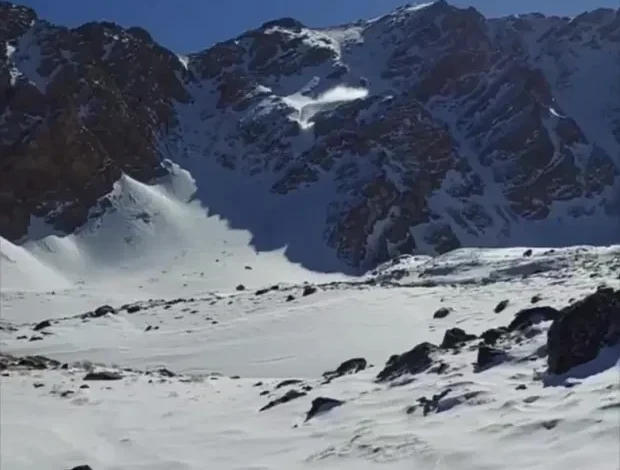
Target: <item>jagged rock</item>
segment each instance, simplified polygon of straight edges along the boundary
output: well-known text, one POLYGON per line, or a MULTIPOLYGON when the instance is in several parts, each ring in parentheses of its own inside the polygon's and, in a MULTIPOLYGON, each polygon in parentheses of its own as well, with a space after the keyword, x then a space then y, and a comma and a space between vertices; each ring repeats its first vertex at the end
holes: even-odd
POLYGON ((88 381, 114 381, 123 379, 123 375, 121 373, 114 371, 108 371, 105 370, 101 371, 92 371, 88 373, 84 376, 83 380, 88 381))
POLYGON ((367 363, 366 359, 362 358, 353 358, 343 362, 333 371, 328 371, 322 374, 328 380, 332 380, 333 378, 340 377, 346 374, 353 374, 362 371, 367 367, 367 363))
POLYGON ((548 331, 547 341, 548 361, 548 369, 550 373, 557 374, 565 373, 574 367, 595 359, 603 347, 618 344, 620 340, 620 291, 607 288, 598 291, 562 309, 559 316, 555 319, 548 331))
POLYGON ((437 350, 437 346, 427 342, 423 342, 406 352, 399 355, 392 355, 386 364, 383 370, 379 372, 376 378, 379 382, 388 380, 392 380, 406 373, 415 374, 422 372, 427 369, 432 365, 432 359, 431 354, 437 350))
POLYGON ((284 395, 276 399, 271 401, 261 408, 259 411, 264 411, 269 409, 275 406, 289 402, 293 400, 307 395, 307 393, 292 389, 287 391, 284 395))
POLYGON ((500 313, 504 310, 505 310, 509 303, 509 300, 506 299, 499 302, 494 309, 495 314, 496 313, 500 313))
POLYGON ((524 257, 528 257, 532 256, 533 251, 531 250, 533 249, 526 249, 528 250, 524 251, 523 255, 524 257))
POLYGON ((160 375, 166 377, 171 378, 176 376, 176 374, 170 370, 166 368, 161 368, 156 371, 160 374, 160 375))
POLYGON ((302 292, 302 296, 307 296, 313 294, 317 291, 317 288, 313 286, 307 285, 308 286, 304 286, 304 288, 302 292))
POLYGON ((317 415, 324 413, 336 407, 343 405, 345 402, 340 400, 324 397, 316 397, 312 402, 311 409, 307 412, 305 420, 306 422, 308 421, 317 415))
POLYGON ((440 347, 444 349, 455 348, 467 342, 477 338, 476 335, 466 333, 465 331, 459 328, 455 327, 447 330, 445 333, 440 347))
POLYGON ((541 295, 537 294, 533 296, 532 296, 530 300, 531 303, 533 304, 537 303, 542 299, 541 295))
POLYGON ((286 298, 286 302, 290 302, 296 299, 295 298, 293 295, 288 295, 286 298))
POLYGON ((506 352, 502 350, 485 345, 481 344, 478 349, 476 364, 476 369, 479 371, 486 369, 494 365, 496 365, 504 361, 507 357, 506 352))
POLYGON ((517 313, 507 328, 509 331, 520 330, 528 327, 534 324, 544 321, 550 321, 555 319, 560 313, 559 311, 551 307, 545 306, 540 307, 535 307, 522 310, 517 313))
POLYGON ((141 306, 136 304, 132 304, 134 305, 129 305, 124 309, 130 314, 135 313, 141 310, 141 306))
POLYGON ((51 321, 49 320, 43 320, 34 326, 33 329, 35 331, 39 331, 45 328, 47 328, 51 326, 51 321))
POLYGON ((498 327, 496 328, 492 328, 485 331, 479 336, 485 343, 489 345, 493 345, 503 336, 508 332, 507 328, 503 327, 498 327))
POLYGON ((440 319, 440 318, 444 318, 450 314, 451 313, 451 309, 446 307, 441 307, 443 308, 439 308, 433 315, 433 318, 440 319))

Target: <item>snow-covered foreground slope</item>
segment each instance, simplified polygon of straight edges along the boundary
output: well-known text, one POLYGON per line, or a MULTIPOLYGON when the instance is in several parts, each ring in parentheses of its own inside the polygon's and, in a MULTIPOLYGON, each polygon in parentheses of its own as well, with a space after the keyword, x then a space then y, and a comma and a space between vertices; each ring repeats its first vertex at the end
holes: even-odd
POLYGON ((1 353, 17 356, 44 355, 60 362, 42 367, 39 359, 22 360, 21 366, 9 364, 2 374, 0 464, 3 469, 70 468, 84 463, 99 469, 350 469, 382 467, 400 469, 517 469, 616 468, 619 457, 617 347, 605 349, 596 360, 558 376, 547 373, 546 339, 550 321, 506 335, 493 346, 506 351, 506 356, 482 367, 476 340, 455 349, 439 348, 425 369, 388 380, 376 380, 387 359, 426 341, 440 346, 446 330, 457 327, 473 335, 511 324, 518 311, 534 306, 563 308, 604 285, 620 288, 620 247, 601 248, 579 247, 561 250, 525 249, 480 250, 462 249, 441 257, 401 258, 360 279, 312 280, 309 284, 256 259, 253 270, 210 272, 183 285, 184 278, 154 273, 147 294, 134 284, 141 282, 139 272, 117 270, 115 284, 105 275, 52 294, 29 290, 2 293, 1 353), (321 375, 346 359, 365 357, 366 370, 325 381, 321 375), (124 376, 110 382, 83 380, 95 362, 124 376), (311 402, 321 396, 345 403, 305 421, 311 402), (299 397, 260 412, 270 401, 297 393, 299 397), (245 274, 257 276, 246 290, 234 290, 245 274), (98 310, 105 298, 112 308, 98 310), (449 309, 447 315, 433 314, 443 307, 449 309), (50 318, 49 325, 36 323, 50 318))

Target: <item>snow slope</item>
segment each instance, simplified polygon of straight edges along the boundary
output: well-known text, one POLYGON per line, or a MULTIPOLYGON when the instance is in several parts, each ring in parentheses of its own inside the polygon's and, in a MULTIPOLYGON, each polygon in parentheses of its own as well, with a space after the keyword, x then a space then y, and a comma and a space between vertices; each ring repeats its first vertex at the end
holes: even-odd
MULTIPOLYGON (((304 285, 281 269, 278 258, 254 260, 256 286, 267 286, 267 291, 230 289, 246 269, 213 271, 185 286, 175 276, 153 272, 148 295, 135 288, 140 273, 118 270, 114 285, 103 275, 53 295, 30 291, 3 292, 2 352, 19 356, 41 354, 71 364, 67 369, 3 372, 1 400, 0 465, 3 469, 68 468, 87 462, 94 469, 203 469, 358 468, 483 469, 515 469, 614 468, 618 460, 618 380, 614 364, 620 352, 613 352, 569 378, 544 379, 545 359, 536 355, 546 338, 544 334, 531 337, 510 351, 515 360, 481 372, 474 372, 475 350, 442 357, 451 366, 445 374, 427 372, 399 385, 376 383, 373 379, 388 357, 423 341, 441 342, 445 329, 456 326, 475 334, 510 322, 516 311, 531 305, 531 297, 540 295, 540 304, 561 307, 604 284, 620 288, 620 248, 577 247, 559 250, 534 249, 531 256, 523 256, 524 249, 464 249, 439 257, 404 257, 359 279, 313 280, 316 292, 303 296, 304 285), (323 384, 320 375, 349 357, 364 357, 376 367, 323 384), (127 369, 123 381, 81 382, 91 362, 127 369), (284 378, 303 380, 308 395, 265 411, 257 411, 293 386, 278 386, 284 378), (344 400, 345 404, 304 423, 312 399, 321 396, 344 400), (405 412, 421 397, 439 393, 450 388, 437 413, 405 412), (139 310, 92 318, 80 315, 100 305, 103 298, 115 307, 133 302, 139 310), (163 367, 182 375, 172 377, 142 374, 163 367), (34 323, 45 318, 57 319, 47 328, 32 332, 34 323), (454 309, 446 318, 433 318, 433 312, 443 306, 454 309), (503 299, 510 300, 507 309, 495 314, 492 309, 503 299)), ((187 258, 176 260, 188 270, 190 262, 187 258)))

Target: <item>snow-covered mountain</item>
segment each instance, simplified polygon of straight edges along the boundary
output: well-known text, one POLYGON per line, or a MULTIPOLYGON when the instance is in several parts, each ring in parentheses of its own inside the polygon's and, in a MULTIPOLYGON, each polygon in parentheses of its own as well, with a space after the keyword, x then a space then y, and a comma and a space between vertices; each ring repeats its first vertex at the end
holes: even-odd
POLYGON ((50 244, 63 246, 82 262, 96 252, 113 254, 98 261, 110 265, 137 243, 142 250, 176 247, 178 253, 210 242, 202 232, 214 217, 247 234, 250 247, 262 254, 284 250, 287 259, 319 272, 366 268, 403 253, 439 254, 461 246, 556 246, 620 242, 620 10, 600 9, 569 19, 536 14, 488 20, 473 8, 462 9, 440 2, 398 9, 377 19, 323 29, 310 28, 292 19, 279 19, 201 52, 179 56, 155 43, 146 31, 99 21, 71 29, 50 24, 28 8, 0 1, 0 151, 1 157, 0 236, 27 248, 24 253, 5 240, 2 245, 25 257, 48 251, 50 244), (129 206, 134 219, 121 241, 114 216, 129 206))
POLYGON ((522 470, 613 469, 620 460, 618 439, 620 320, 620 12, 600 9, 572 19, 537 15, 494 19, 441 2, 402 8, 377 19, 326 29, 311 29, 292 19, 280 19, 199 53, 179 56, 154 43, 146 30, 93 22, 71 30, 40 20, 33 10, 0 1, 0 196, 0 466, 3 470, 60 469, 83 470, 242 470, 319 469, 522 470))

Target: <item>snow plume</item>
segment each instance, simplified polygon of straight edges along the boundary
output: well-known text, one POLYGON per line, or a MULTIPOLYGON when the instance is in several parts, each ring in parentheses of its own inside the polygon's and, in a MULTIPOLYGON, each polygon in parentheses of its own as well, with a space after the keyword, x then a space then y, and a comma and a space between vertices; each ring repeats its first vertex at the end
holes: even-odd
POLYGON ((314 98, 306 96, 298 92, 283 98, 284 102, 295 110, 291 116, 294 120, 298 121, 301 127, 305 129, 312 126, 312 118, 319 112, 333 109, 343 103, 364 98, 368 96, 368 90, 363 88, 356 88, 344 86, 337 86, 329 90, 314 98))

